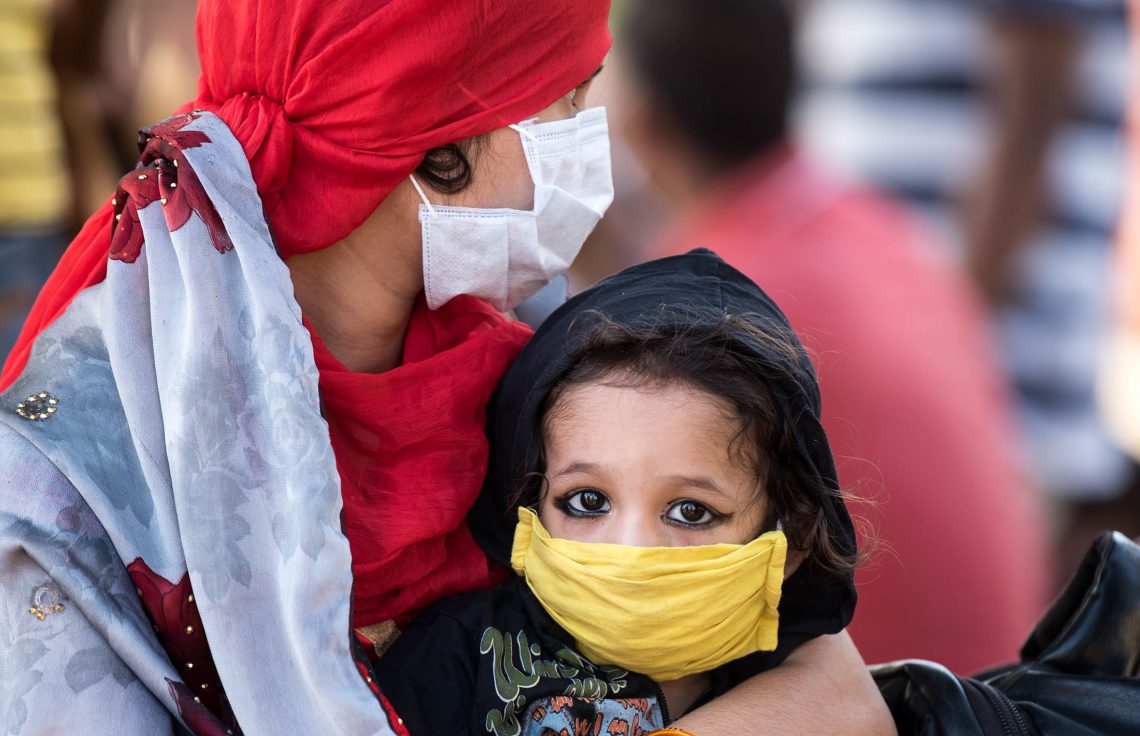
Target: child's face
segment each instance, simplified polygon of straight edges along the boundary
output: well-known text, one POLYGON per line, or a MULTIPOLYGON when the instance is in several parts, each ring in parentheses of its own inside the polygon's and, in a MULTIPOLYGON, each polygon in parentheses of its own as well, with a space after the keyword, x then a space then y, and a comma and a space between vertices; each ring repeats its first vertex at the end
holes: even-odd
POLYGON ((547 488, 539 507, 540 520, 553 537, 634 546, 681 546, 723 543, 744 543, 758 536, 768 501, 756 486, 754 475, 729 456, 730 446, 739 428, 729 405, 713 395, 680 384, 654 385, 633 388, 594 383, 574 387, 561 396, 547 420, 547 488))

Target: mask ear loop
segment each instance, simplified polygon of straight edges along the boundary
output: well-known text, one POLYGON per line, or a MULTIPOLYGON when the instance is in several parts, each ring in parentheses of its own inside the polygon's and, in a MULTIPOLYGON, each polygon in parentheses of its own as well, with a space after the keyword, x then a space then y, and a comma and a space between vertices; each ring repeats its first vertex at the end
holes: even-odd
POLYGON ((408 176, 414 187, 429 211, 430 216, 434 219, 436 216, 436 212, 433 206, 426 196, 425 192, 420 184, 413 174, 408 176))
MULTIPOLYGON (((528 139, 533 143, 537 143, 538 140, 536 136, 525 128, 522 123, 518 124, 510 124, 508 127, 518 132, 522 136, 528 139)), ((537 118, 533 118, 521 122, 528 123, 538 119, 537 118)))

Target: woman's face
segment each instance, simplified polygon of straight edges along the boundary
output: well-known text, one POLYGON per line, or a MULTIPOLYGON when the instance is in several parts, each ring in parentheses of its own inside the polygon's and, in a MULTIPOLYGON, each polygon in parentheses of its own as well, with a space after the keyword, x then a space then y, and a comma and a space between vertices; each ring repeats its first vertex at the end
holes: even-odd
MULTIPOLYGON (((528 210, 533 208, 534 187, 523 151, 519 132, 508 126, 484 135, 469 147, 468 158, 473 168, 470 184, 460 192, 450 195, 440 194, 427 190, 426 194, 433 204, 487 208, 505 208, 528 210)), ((544 122, 570 118, 586 107, 589 90, 595 77, 591 78, 533 116, 537 121, 544 122)))
POLYGON ((676 383, 635 387, 594 383, 574 387, 561 396, 547 417, 545 442, 548 460, 547 485, 539 506, 539 518, 553 537, 634 546, 682 546, 721 543, 744 543, 758 536, 768 501, 757 487, 754 475, 730 457, 730 448, 740 426, 726 402, 706 392, 676 383))

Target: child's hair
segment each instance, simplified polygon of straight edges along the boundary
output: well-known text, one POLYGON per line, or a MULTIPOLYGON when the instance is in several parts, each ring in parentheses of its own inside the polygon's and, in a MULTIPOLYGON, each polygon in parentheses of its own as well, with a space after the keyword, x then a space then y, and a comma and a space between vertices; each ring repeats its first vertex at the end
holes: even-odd
POLYGON ((765 317, 689 308, 663 311, 655 321, 634 327, 619 324, 594 311, 583 316, 595 322, 573 346, 569 368, 545 399, 541 409, 542 429, 540 466, 524 478, 514 497, 514 507, 537 505, 545 488, 547 424, 556 413, 559 399, 576 386, 601 382, 626 388, 678 383, 702 390, 729 403, 740 426, 728 450, 731 459, 753 474, 758 492, 766 492, 771 506, 763 528, 770 529, 780 520, 791 547, 805 555, 804 562, 832 572, 848 574, 858 565, 858 555, 834 543, 840 534, 824 509, 843 494, 818 476, 799 452, 792 418, 785 416, 770 390, 768 380, 814 380, 801 345, 765 317))

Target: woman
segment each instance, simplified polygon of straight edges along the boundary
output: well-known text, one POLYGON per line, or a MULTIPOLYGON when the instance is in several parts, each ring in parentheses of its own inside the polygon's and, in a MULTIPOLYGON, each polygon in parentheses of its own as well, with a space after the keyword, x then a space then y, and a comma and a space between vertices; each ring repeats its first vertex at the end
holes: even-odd
MULTIPOLYGON (((575 111, 608 46, 606 2, 550 2, 538 13, 520 3, 390 2, 376 8, 339 0, 288 4, 201 2, 197 26, 204 73, 192 110, 144 131, 140 164, 81 232, 41 296, 5 370, 0 460, 7 488, 0 498, 6 622, 3 716, 9 731, 115 733, 280 733, 386 733, 403 728, 367 676, 369 658, 349 624, 382 645, 387 631, 444 594, 491 584, 500 574, 476 547, 463 521, 485 472, 484 406, 495 382, 529 334, 490 307, 509 308, 567 263, 610 197, 603 116, 575 111)), ((743 697, 808 693, 828 699, 834 723, 850 724, 848 692, 793 670, 782 679, 760 680, 743 697)), ((860 666, 847 639, 805 645, 803 657, 836 658, 834 666, 860 666)), ((709 713, 737 733, 730 700, 709 713)), ((869 733, 882 713, 866 711, 869 733)))

